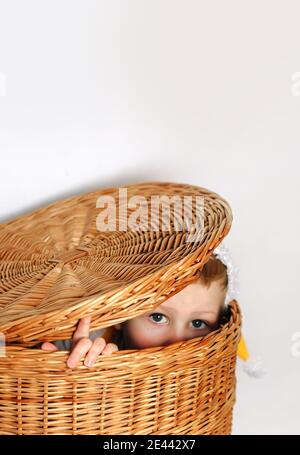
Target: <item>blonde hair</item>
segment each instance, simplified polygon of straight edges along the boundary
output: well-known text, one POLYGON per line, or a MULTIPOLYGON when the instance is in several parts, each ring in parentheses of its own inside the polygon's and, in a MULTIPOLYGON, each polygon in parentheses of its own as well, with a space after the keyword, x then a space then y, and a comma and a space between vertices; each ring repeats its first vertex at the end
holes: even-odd
POLYGON ((199 269, 196 273, 196 279, 199 279, 205 286, 209 288, 211 283, 214 281, 219 281, 224 290, 227 290, 228 286, 228 279, 227 268, 222 261, 215 256, 216 255, 211 255, 208 261, 206 262, 201 271, 199 269))
MULTIPOLYGON (((196 281, 200 280, 201 284, 209 288, 212 282, 219 282, 224 291, 228 291, 228 277, 227 268, 225 264, 213 254, 212 254, 201 270, 197 270, 195 278, 195 282, 196 281)), ((224 301, 220 309, 219 317, 220 321, 228 316, 228 308, 225 302, 225 297, 224 301)))

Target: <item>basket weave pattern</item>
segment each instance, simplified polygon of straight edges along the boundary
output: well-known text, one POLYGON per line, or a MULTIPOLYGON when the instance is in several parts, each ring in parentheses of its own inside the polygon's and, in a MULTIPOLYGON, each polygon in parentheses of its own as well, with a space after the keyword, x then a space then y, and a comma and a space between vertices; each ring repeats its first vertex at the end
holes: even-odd
POLYGON ((118 189, 110 188, 62 200, 4 224, 0 225, 0 331, 6 335, 6 356, 0 357, 0 434, 231 434, 232 410, 235 400, 235 368, 237 347, 240 337, 241 316, 237 301, 230 302, 231 317, 218 330, 204 337, 177 343, 168 346, 115 352, 109 357, 101 356, 90 370, 82 364, 73 371, 66 367, 68 352, 46 352, 32 347, 38 342, 70 338, 80 318, 92 314, 91 330, 121 322, 154 309, 193 280, 197 270, 202 268, 213 250, 228 233, 232 219, 230 207, 219 195, 196 186, 166 182, 150 182, 127 186, 128 197, 142 195, 149 201, 152 194, 204 196, 205 201, 203 237, 197 242, 186 242, 185 232, 176 232, 174 228, 176 213, 171 218, 171 228, 166 231, 159 226, 157 231, 99 231, 95 224, 100 211, 97 207, 97 197, 105 195, 117 198, 118 189))

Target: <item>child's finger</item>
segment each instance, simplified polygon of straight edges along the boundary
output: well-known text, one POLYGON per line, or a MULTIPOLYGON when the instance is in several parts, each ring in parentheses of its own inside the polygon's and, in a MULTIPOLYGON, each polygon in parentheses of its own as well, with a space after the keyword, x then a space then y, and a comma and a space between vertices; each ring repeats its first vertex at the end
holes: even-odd
POLYGON ((84 364, 88 367, 92 366, 92 365, 97 359, 97 358, 106 346, 106 342, 104 338, 102 337, 97 337, 94 341, 85 359, 84 364))
POLYGON ((113 353, 114 352, 119 350, 117 345, 114 343, 107 343, 107 344, 102 352, 102 355, 109 355, 113 353))
POLYGON ((57 351, 58 349, 58 347, 52 343, 50 342, 45 342, 41 345, 41 349, 48 351, 57 351))
POLYGON ((68 364, 69 368, 74 368, 77 364, 80 359, 88 352, 92 345, 92 341, 88 338, 85 337, 80 339, 72 351, 67 361, 67 366, 68 364))
POLYGON ((78 341, 82 338, 88 338, 90 329, 91 316, 86 316, 88 317, 85 317, 80 320, 76 330, 72 338, 72 347, 76 345, 78 341))

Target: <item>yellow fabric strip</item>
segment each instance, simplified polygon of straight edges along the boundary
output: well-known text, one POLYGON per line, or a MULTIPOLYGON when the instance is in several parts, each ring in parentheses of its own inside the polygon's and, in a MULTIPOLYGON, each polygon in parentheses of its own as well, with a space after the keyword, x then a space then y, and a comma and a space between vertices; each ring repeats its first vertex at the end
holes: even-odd
POLYGON ((249 357, 249 354, 244 337, 242 335, 241 338, 239 342, 238 347, 237 354, 242 360, 247 361, 249 357))

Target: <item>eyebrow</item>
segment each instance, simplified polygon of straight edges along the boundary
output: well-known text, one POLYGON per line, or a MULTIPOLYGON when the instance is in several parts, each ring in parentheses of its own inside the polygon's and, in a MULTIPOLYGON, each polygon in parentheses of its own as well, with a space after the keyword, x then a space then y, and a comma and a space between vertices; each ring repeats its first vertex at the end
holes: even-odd
MULTIPOLYGON (((201 314, 212 314, 216 316, 218 314, 213 311, 203 311, 199 310, 191 313, 191 316, 201 314)), ((170 310, 172 312, 178 313, 176 312, 178 311, 174 308, 171 308, 160 305, 160 309, 167 311, 170 310)))

